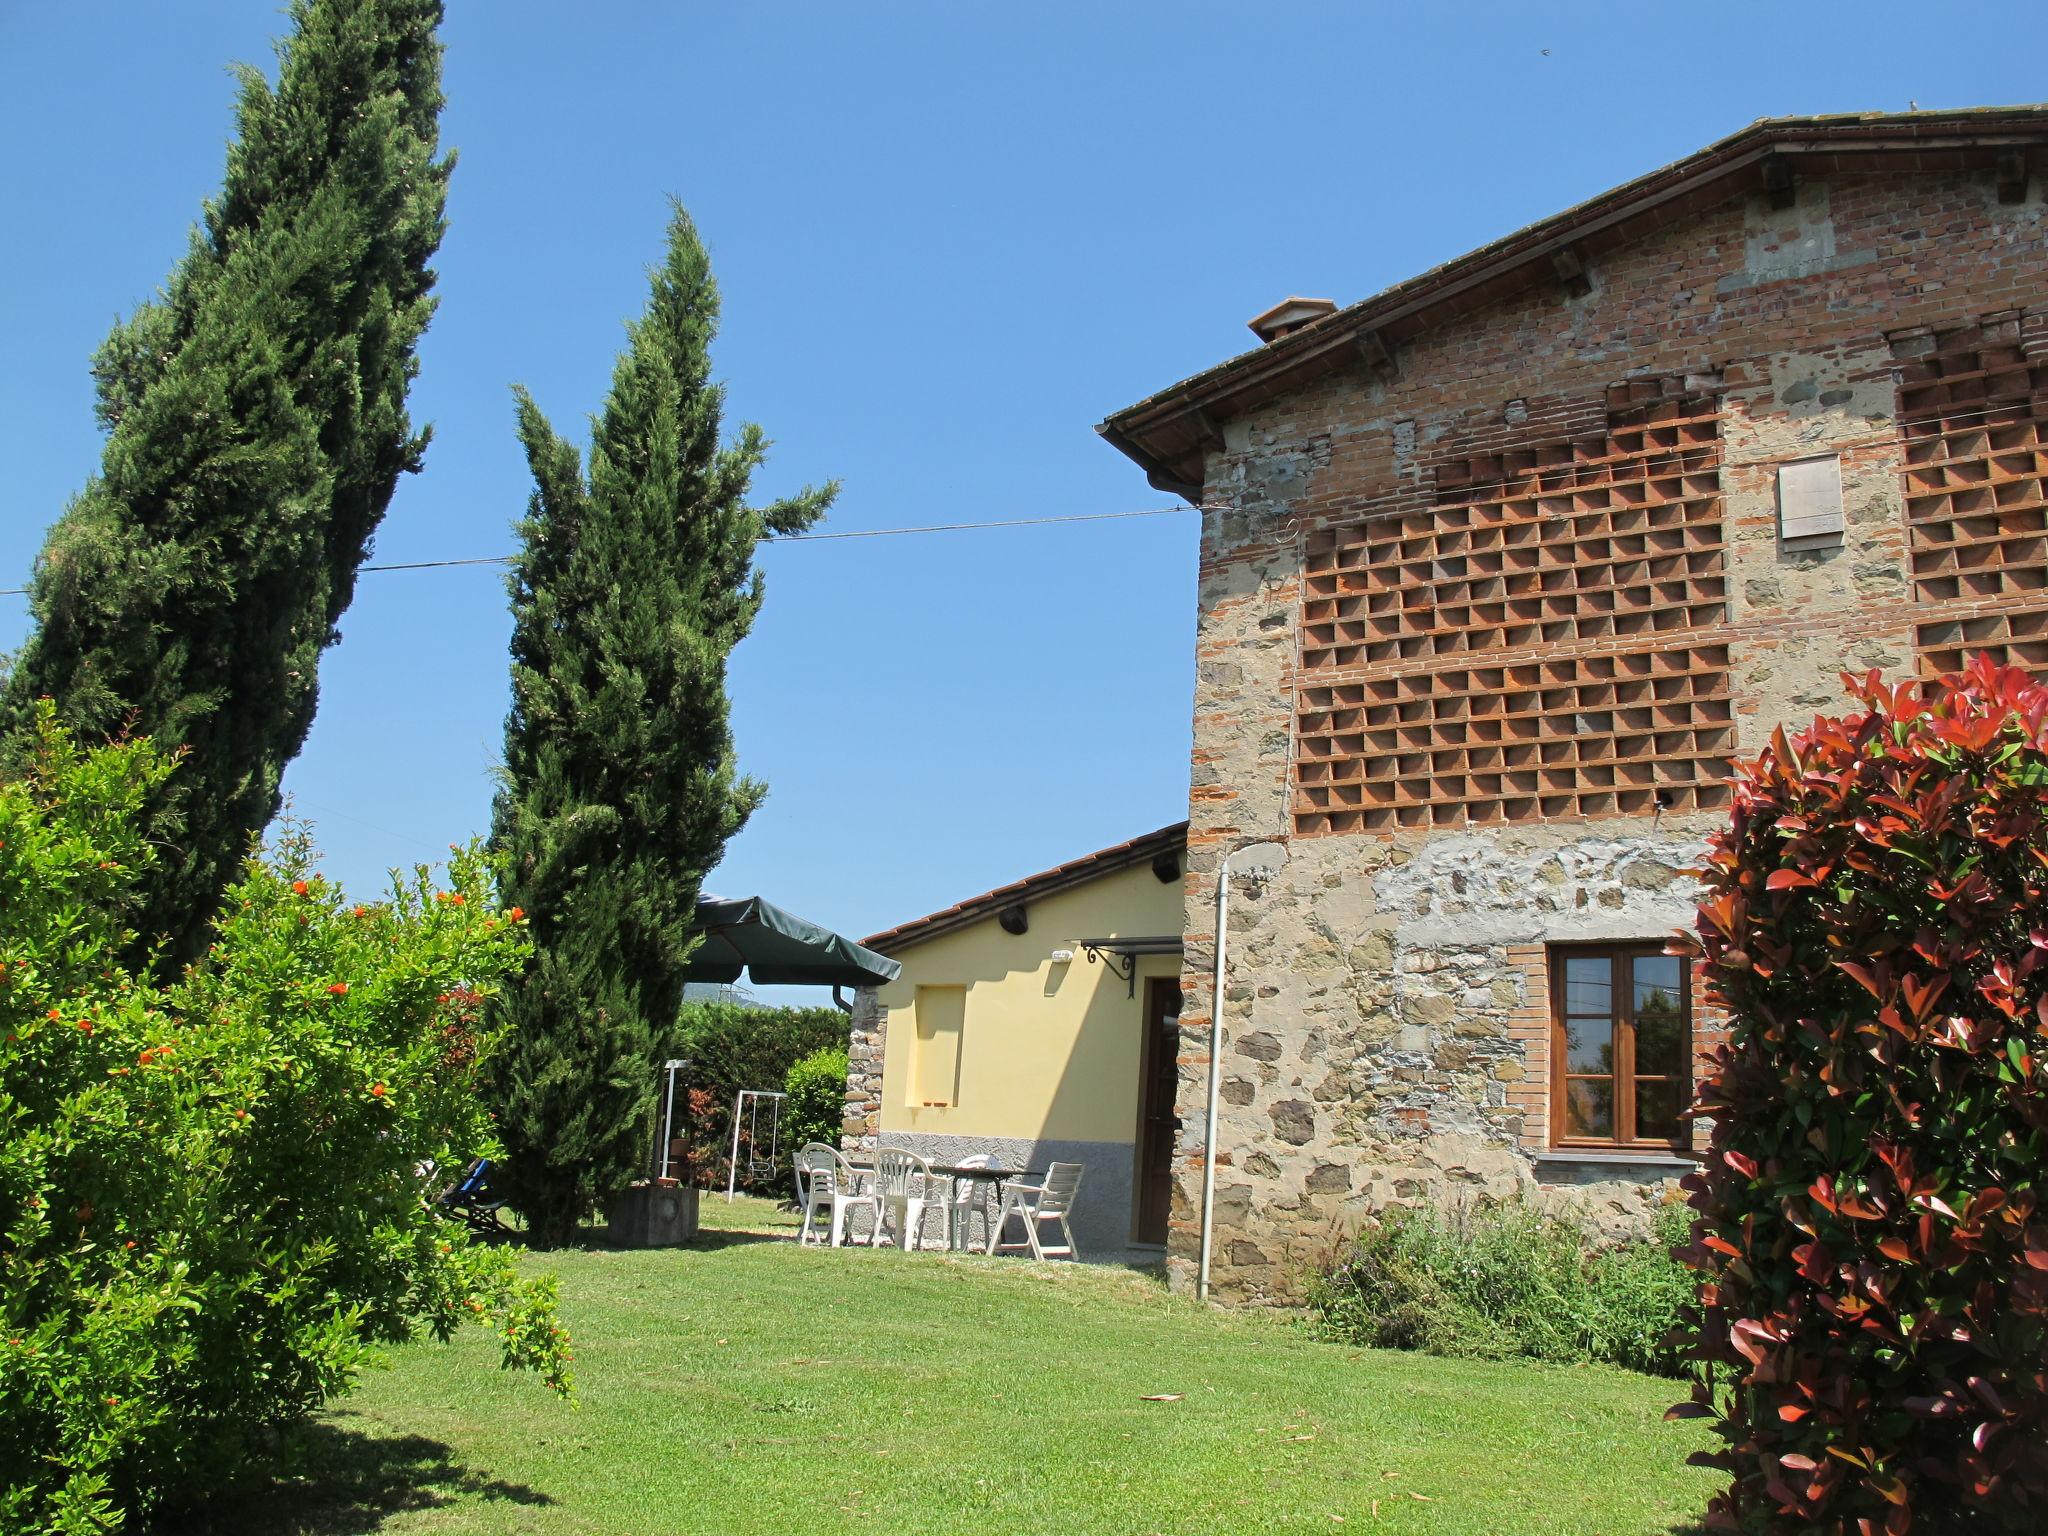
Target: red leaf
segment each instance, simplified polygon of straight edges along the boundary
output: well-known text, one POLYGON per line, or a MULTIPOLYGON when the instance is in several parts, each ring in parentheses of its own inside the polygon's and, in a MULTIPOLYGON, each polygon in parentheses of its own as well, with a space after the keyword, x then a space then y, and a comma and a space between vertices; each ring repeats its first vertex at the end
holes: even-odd
POLYGON ((1765 883, 1766 891, 1775 891, 1817 887, 1819 883, 1812 877, 1792 869, 1780 869, 1770 874, 1765 883))

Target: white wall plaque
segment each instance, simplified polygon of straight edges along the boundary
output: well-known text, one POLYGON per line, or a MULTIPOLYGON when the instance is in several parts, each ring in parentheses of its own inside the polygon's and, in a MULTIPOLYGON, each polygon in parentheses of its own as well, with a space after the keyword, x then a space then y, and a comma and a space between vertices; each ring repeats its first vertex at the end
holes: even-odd
POLYGON ((1842 540, 1845 529, 1839 457, 1834 454, 1782 464, 1777 471, 1779 532, 1784 545, 1807 545, 1842 540))

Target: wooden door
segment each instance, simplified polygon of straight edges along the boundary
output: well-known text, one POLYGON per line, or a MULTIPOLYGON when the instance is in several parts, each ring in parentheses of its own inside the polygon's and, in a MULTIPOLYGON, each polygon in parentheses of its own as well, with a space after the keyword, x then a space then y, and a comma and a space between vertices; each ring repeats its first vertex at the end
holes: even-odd
POLYGON ((1175 1108, 1179 1078, 1181 986, 1177 978, 1151 978, 1145 983, 1137 1167, 1137 1209, 1133 1240, 1147 1244, 1165 1244, 1171 1203, 1173 1160, 1180 1124, 1175 1108))

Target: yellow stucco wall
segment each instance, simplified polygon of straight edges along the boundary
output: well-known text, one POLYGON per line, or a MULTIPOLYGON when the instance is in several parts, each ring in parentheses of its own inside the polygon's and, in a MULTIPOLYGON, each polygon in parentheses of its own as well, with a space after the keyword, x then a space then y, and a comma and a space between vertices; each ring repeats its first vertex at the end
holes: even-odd
POLYGON ((1027 904, 1028 931, 1017 937, 1004 932, 993 917, 900 951, 903 974, 878 994, 887 1022, 880 1130, 969 1137, 1133 1142, 1138 1125, 1142 1010, 1148 977, 1178 977, 1178 955, 1139 957, 1135 997, 1105 963, 1088 961, 1077 942, 1084 938, 1178 935, 1183 919, 1180 882, 1163 883, 1142 863, 1027 904), (918 1104, 917 1048, 916 989, 966 987, 951 1105, 918 1104), (1071 962, 1053 963, 1054 949, 1074 949, 1071 962))

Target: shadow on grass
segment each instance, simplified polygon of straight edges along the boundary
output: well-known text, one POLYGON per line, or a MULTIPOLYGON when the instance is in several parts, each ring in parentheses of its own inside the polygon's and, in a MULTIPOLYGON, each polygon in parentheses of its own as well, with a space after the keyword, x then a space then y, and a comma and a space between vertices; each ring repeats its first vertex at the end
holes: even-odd
POLYGON ((789 1247, 795 1244, 794 1232, 774 1232, 700 1229, 697 1236, 684 1246, 688 1249, 702 1251, 759 1243, 779 1243, 789 1247))
POLYGON ((360 1536, 380 1530, 389 1518, 408 1512, 435 1508, 459 1499, 538 1506, 556 1502, 538 1489, 493 1478, 459 1463, 449 1445, 418 1435, 379 1435, 333 1421, 356 1417, 344 1412, 306 1429, 298 1476, 279 1479, 266 1488, 234 1494, 157 1528, 164 1536, 329 1536, 360 1536))

